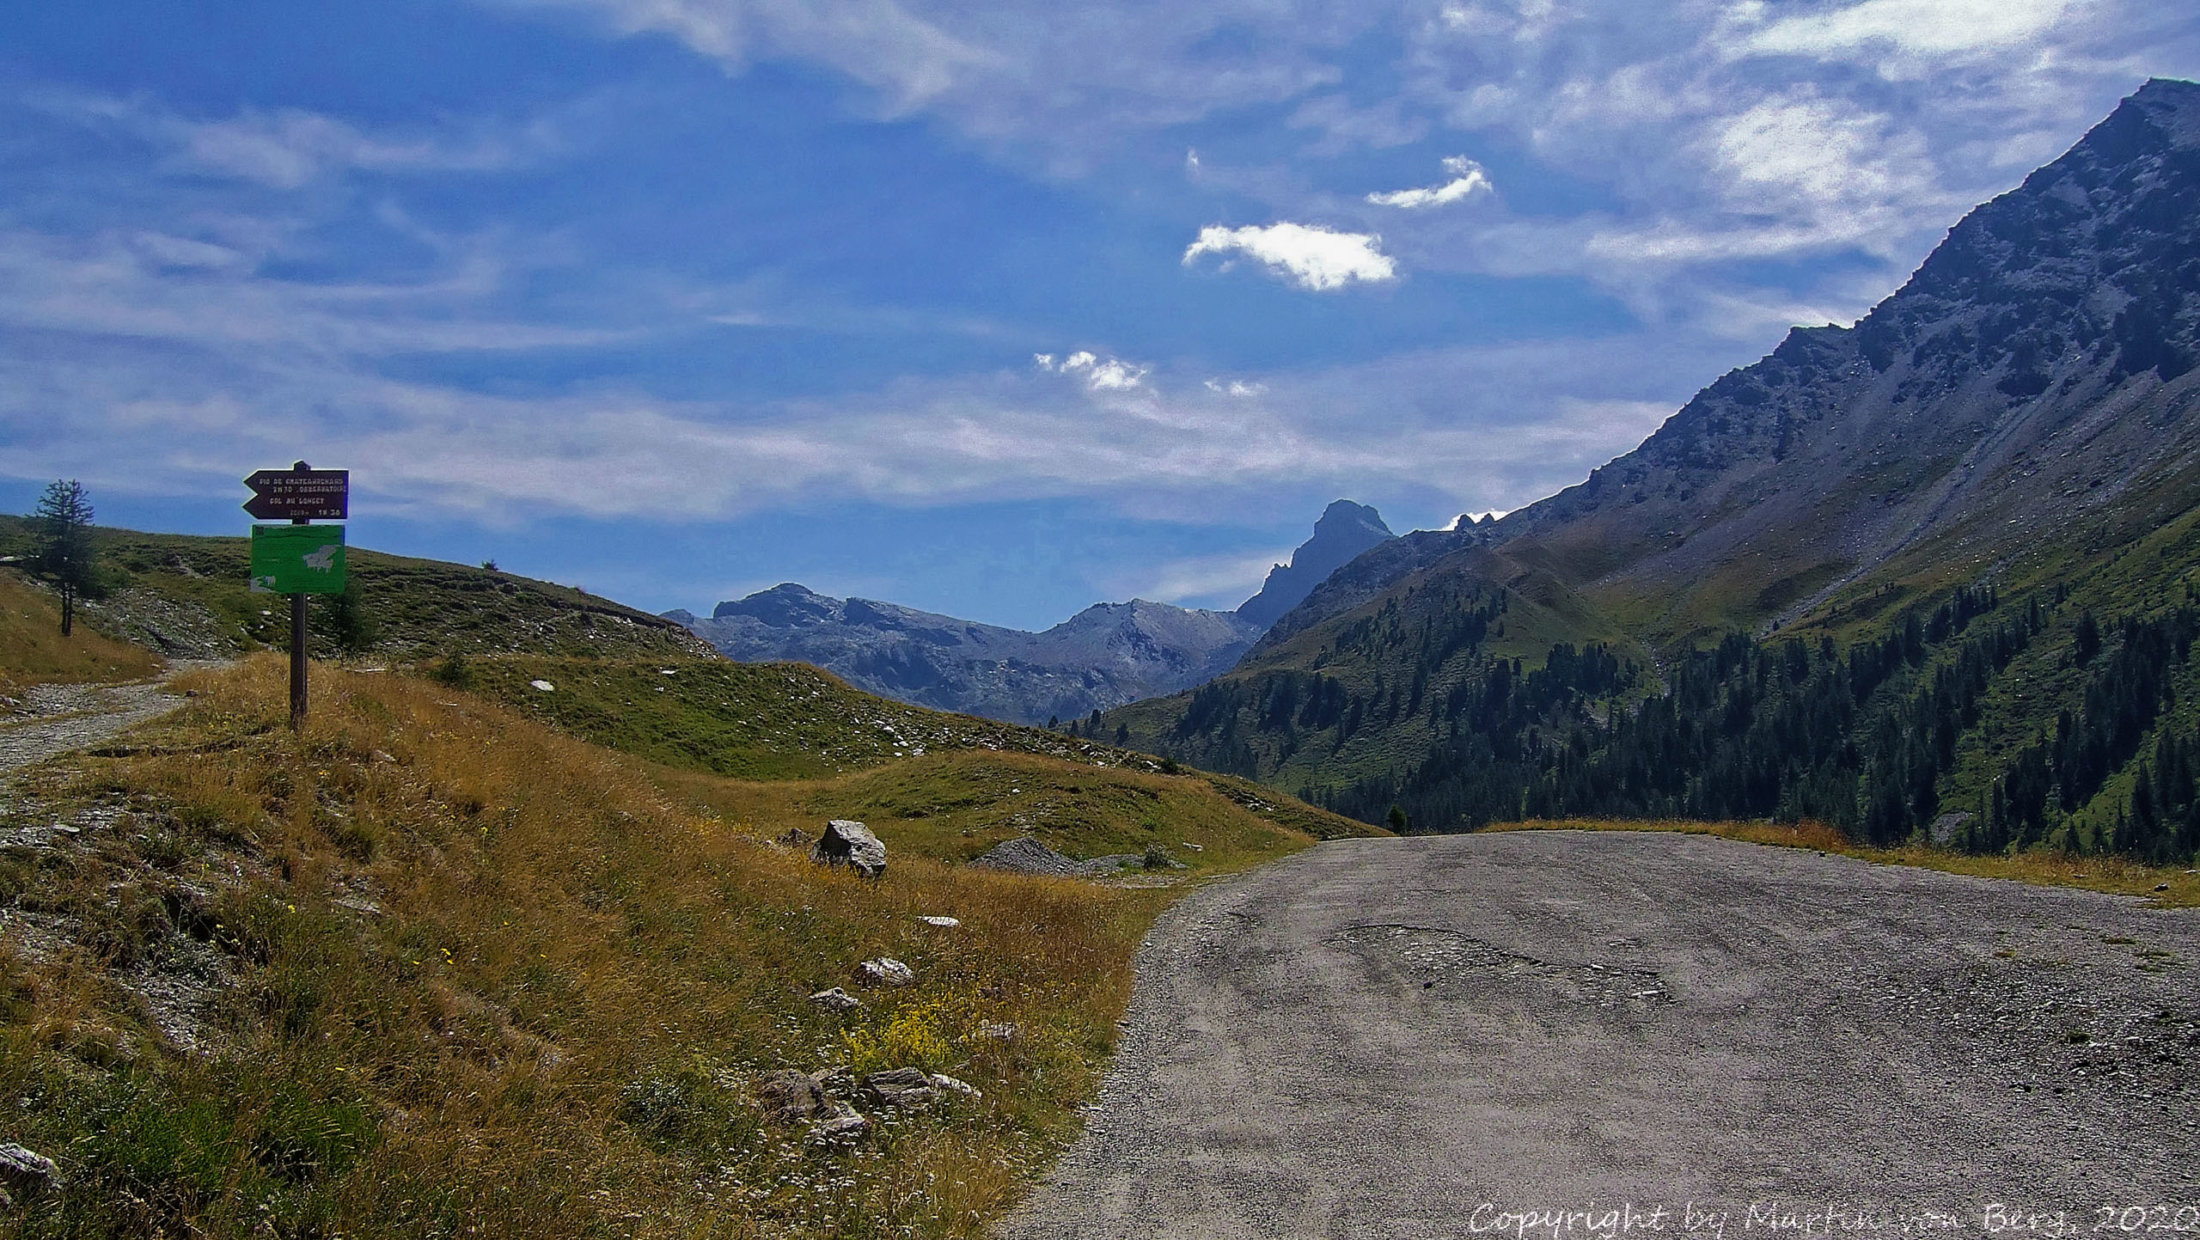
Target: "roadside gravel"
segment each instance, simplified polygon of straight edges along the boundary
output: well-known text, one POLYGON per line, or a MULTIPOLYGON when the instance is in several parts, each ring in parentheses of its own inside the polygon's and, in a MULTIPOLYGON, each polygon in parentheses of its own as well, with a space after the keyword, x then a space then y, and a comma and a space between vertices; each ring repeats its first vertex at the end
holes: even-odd
POLYGON ((999 1234, 1010 1238, 1512 1235, 1513 1240, 1797 1233, 2079 1236, 2142 1230, 2200 1236, 2200 910, 2150 910, 2122 897, 1977 879, 1683 834, 1541 832, 1331 843, 1189 898, 1161 920, 1138 958, 1138 984, 1118 1056, 1084 1136, 999 1234))
MULTIPOLYGON (((61 684, 34 686, 26 696, 27 714, 0 722, 0 773, 12 772, 65 752, 92 747, 131 727, 177 709, 185 699, 165 691, 163 681, 115 685, 61 684)), ((172 666, 170 676, 184 670, 192 664, 172 666)))

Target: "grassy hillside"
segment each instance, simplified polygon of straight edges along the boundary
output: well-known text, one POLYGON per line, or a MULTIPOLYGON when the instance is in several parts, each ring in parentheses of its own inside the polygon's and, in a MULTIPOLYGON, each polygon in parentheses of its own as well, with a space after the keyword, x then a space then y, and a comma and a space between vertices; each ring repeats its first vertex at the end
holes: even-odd
MULTIPOLYGON (((462 652, 536 651, 581 654, 707 654, 707 646, 670 621, 567 587, 482 568, 390 555, 357 546, 347 548, 348 568, 357 590, 344 602, 317 599, 313 649, 320 657, 347 651, 404 659, 462 652)), ((83 613, 106 635, 168 653, 208 657, 288 645, 286 600, 247 589, 248 539, 143 533, 97 526, 91 535, 103 578, 103 597, 88 602, 83 613)), ((25 518, 0 516, 0 555, 27 555, 33 545, 33 529, 25 518)))
POLYGON ((0 571, 0 715, 33 684, 129 681, 147 677, 158 671, 159 659, 146 650, 102 636, 86 624, 78 624, 68 639, 61 636, 58 609, 50 597, 16 573, 0 571))
POLYGON ((1235 781, 1163 770, 1134 754, 870 699, 811 669, 689 660, 496 656, 460 660, 477 692, 427 678, 316 667, 315 710, 302 736, 287 731, 283 662, 272 654, 183 682, 201 696, 117 746, 40 768, 0 816, 0 1100, 15 1099, 10 1137, 59 1161, 67 1187, 28 1203, 22 1235, 978 1236, 1078 1127, 1129 993, 1129 959, 1153 916, 1190 882, 1284 854, 1357 826, 1235 781), (753 1093, 769 1071, 839 1066, 947 1071, 982 1090, 830 1146, 767 1120, 753 1093), (1074 857, 1157 850, 1187 865, 1111 884, 1012 876, 950 864, 1027 829, 1074 857), (869 821, 892 850, 882 881, 816 866, 777 839, 849 814, 869 821), (853 966, 878 954, 908 962, 919 980, 906 990, 861 988, 853 966), (808 994, 837 984, 866 1003, 845 1016, 809 1003, 808 994), (678 764, 666 765, 587 743, 588 733, 678 764))
POLYGON ((933 751, 958 748, 1007 749, 1096 763, 1129 758, 1049 731, 946 713, 875 697, 807 664, 737 663, 716 658, 594 658, 522 654, 432 662, 428 674, 478 691, 589 740, 662 763, 750 779, 806 778, 862 768, 933 751))

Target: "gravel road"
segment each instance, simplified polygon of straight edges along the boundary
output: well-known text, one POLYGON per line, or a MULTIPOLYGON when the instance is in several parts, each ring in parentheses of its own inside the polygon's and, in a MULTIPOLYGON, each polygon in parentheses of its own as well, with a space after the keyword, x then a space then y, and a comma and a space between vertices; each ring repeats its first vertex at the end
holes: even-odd
POLYGON ((2123 898, 1941 874, 1692 835, 1539 832, 1331 843, 1188 898, 1158 924, 1138 958, 1138 983, 1119 1054, 1085 1135, 1000 1233, 1006 1237, 1536 1237, 1812 1235, 2200 1235, 2200 910, 2150 910, 2123 898))
POLYGON ((184 699, 164 692, 160 683, 147 682, 111 686, 74 684, 39 685, 27 694, 28 716, 0 723, 0 773, 15 771, 58 754, 95 745, 139 723, 165 714, 181 705, 184 699))

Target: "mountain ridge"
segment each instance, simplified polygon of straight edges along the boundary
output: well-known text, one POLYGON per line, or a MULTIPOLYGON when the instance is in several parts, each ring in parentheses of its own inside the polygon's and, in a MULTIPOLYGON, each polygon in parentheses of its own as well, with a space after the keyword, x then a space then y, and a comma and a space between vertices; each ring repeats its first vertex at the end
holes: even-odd
MULTIPOLYGON (((2200 85, 2153 78, 2064 154, 1964 217, 1904 284, 1852 326, 1795 327, 1765 358, 1715 379, 1642 443, 1568 488, 1479 527, 1417 534, 1348 565, 1273 626, 1264 648, 1368 602, 1396 583, 1472 546, 1521 558, 1520 571, 1546 571, 1604 592, 1637 576, 1670 582, 1711 574, 1708 584, 1745 592, 1743 606, 1712 606, 1695 625, 1674 624, 1660 638, 1711 634, 1725 625, 1797 620, 1875 567, 1944 532, 1966 496, 2016 522, 2026 537, 2038 532, 2051 495, 2098 507, 2136 473, 2172 462, 2128 431, 2130 417, 2173 423, 2193 398, 2194 310, 2190 296, 2200 245, 2161 225, 2176 212, 2163 196, 2200 185, 2200 85), (1877 484, 1878 511, 1856 504, 1789 524, 1822 553, 1773 576, 1736 571, 1727 559, 1762 530, 1781 497, 1752 484, 1790 455, 1815 447, 1863 457, 1845 481, 1877 484), (2117 468, 2100 474, 2108 494, 2063 466, 2069 444, 2041 460, 2024 456, 2060 431, 2094 436, 2122 421, 2126 442, 2109 445, 2117 468), (2053 229, 2072 225, 2080 200, 2095 211, 2092 255, 2124 261, 2087 266, 2085 248, 2057 242, 2053 229), (1782 393, 1831 375, 1847 391, 1813 392, 1817 407, 1797 408, 1782 393), (1919 474, 1918 431, 1927 450, 1968 466, 1919 474), (1918 407, 1929 402, 1945 430, 1973 430, 1976 442, 1921 426, 1918 407), (1849 405, 1877 402, 1843 425, 1827 416, 1845 395, 1849 405), (1694 502, 1707 484, 1734 519, 1717 531, 1716 506, 1694 502), (2071 405, 2084 405, 2095 418, 2043 425, 2071 405), (1993 305, 1976 302, 1987 276, 2004 277, 1993 305), (1995 492, 2011 468, 2031 481, 1995 492), (2099 210, 2121 193, 2132 199, 2122 210, 2099 210), (2128 289, 2114 276, 2147 271, 2128 289)), ((1845 498, 1824 485, 1799 488, 1819 500, 1845 498)))
POLYGON ((665 612, 730 658, 746 662, 792 660, 824 667, 866 691, 919 705, 1023 723, 1082 718, 1091 712, 1201 683, 1233 665, 1260 630, 1231 613, 1186 609, 1145 600, 1096 604, 1039 633, 960 619, 876 600, 831 598, 794 583, 786 583, 717 606, 708 620, 684 611, 665 612))
POLYGON ((1375 508, 1340 498, 1329 504, 1287 564, 1274 566, 1257 593, 1232 612, 1191 609, 1140 599, 1095 604, 1038 633, 972 621, 877 600, 829 597, 792 581, 717 605, 707 620, 681 608, 663 613, 736 661, 804 661, 834 672, 866 691, 914 704, 1022 723, 1086 719, 1091 713, 1201 684, 1232 668, 1268 627, 1262 618, 1285 612, 1337 567, 1364 550, 1395 538, 1375 508))
POLYGON ((1194 693, 1119 710, 1107 721, 1155 751, 1297 788, 1370 821, 1394 805, 1420 825, 1447 830, 1525 814, 1817 815, 1878 844, 1925 836, 1987 849, 2033 845, 2191 855, 2178 814, 2200 815, 2185 773, 2200 750, 2200 671, 2187 661, 2200 623, 2200 145, 2200 85, 2151 80, 2061 156, 1965 215, 1911 277, 1852 326, 1797 327, 1763 358, 1711 381, 1648 438, 1577 485, 1490 523, 1404 538, 1363 553, 1286 614, 1235 671, 1194 693))

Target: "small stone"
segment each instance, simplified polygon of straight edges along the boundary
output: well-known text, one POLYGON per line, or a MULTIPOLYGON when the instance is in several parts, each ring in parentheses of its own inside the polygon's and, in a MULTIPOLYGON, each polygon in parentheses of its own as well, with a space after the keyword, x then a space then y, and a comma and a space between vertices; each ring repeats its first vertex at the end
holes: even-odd
POLYGON ((552 692, 556 689, 553 683, 543 679, 534 679, 529 682, 531 687, 542 692, 552 692))
POLYGON ((0 1146, 0 1187, 24 1198, 31 1198, 61 1187, 62 1183, 57 1166, 51 1159, 17 1144, 9 1143, 0 1146))
POLYGON ((973 1099, 982 1098, 982 1092, 968 1083, 959 1079, 945 1074, 934 1073, 929 1075, 930 1082, 938 1089, 944 1092, 957 1094, 973 1099))
POLYGON ((809 1133, 809 1140, 814 1144, 822 1145, 851 1143, 864 1135, 872 1125, 870 1119, 844 1104, 839 1104, 828 1117, 813 1125, 809 1133))
POLYGON ((862 1007, 861 1001, 840 987, 836 986, 810 995, 808 1000, 813 1004, 833 1011, 847 1011, 862 1007))
POLYGON ((961 924, 959 919, 949 916, 919 915, 916 919, 930 926, 942 928, 954 928, 961 924))
POLYGON ((925 1072, 912 1066, 869 1073, 861 1079, 862 1092, 880 1105, 915 1111, 927 1108, 939 1098, 939 1092, 925 1072))
POLYGON ((880 957, 861 962, 856 969, 857 979, 868 985, 881 985, 893 987, 905 987, 916 982, 916 975, 908 965, 889 957, 880 957))
POLYGON ((2157 892, 2162 892, 2170 890, 2170 885, 2166 883, 2162 883, 2157 885, 2152 889, 2157 892))
POLYGON ((817 1115, 826 1105, 823 1090, 810 1075, 793 1069, 781 1069, 770 1074, 755 1088, 755 1097, 775 1123, 789 1124, 817 1115))

